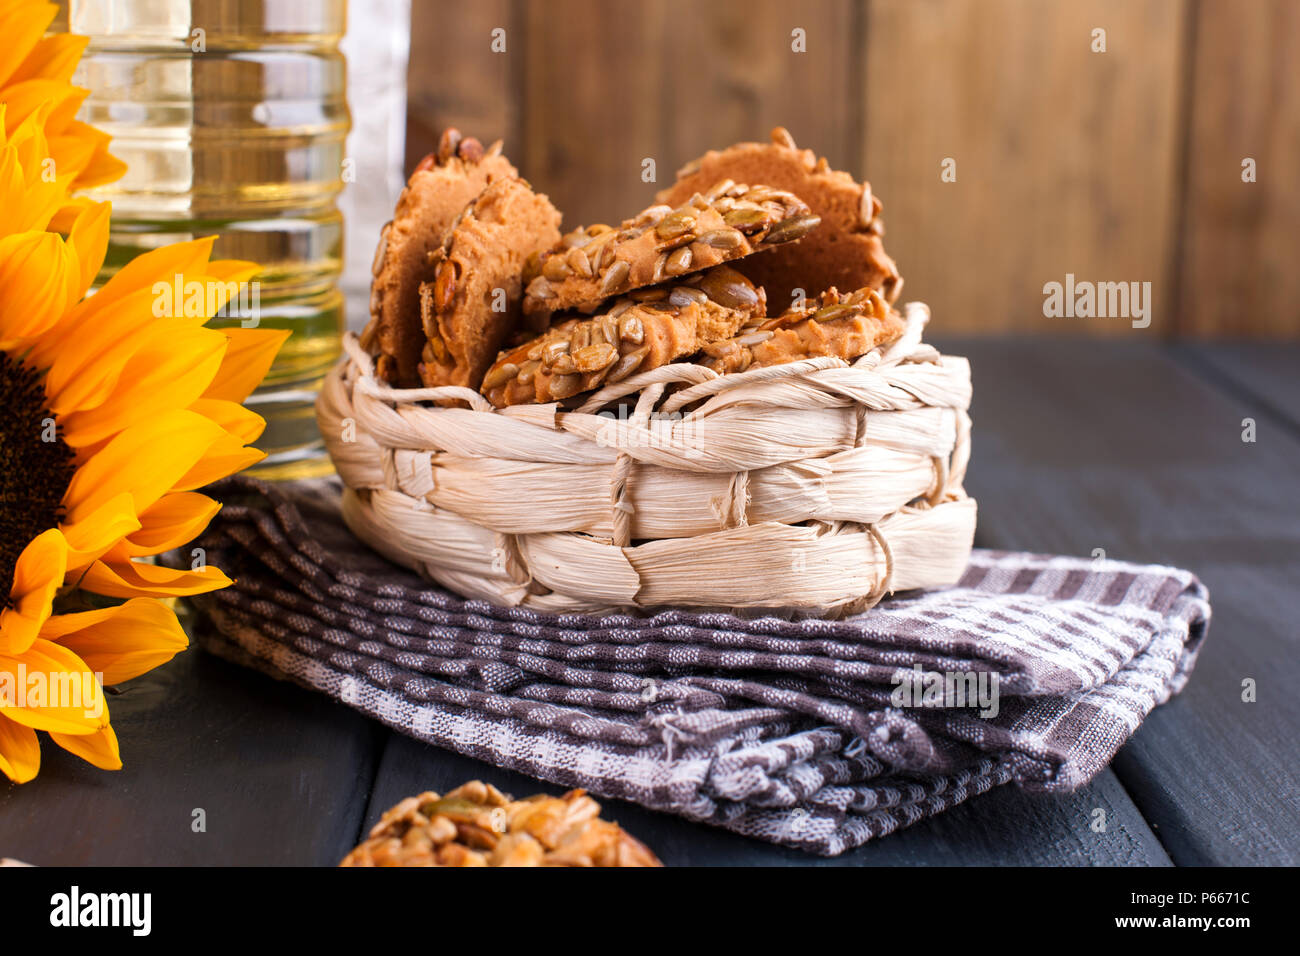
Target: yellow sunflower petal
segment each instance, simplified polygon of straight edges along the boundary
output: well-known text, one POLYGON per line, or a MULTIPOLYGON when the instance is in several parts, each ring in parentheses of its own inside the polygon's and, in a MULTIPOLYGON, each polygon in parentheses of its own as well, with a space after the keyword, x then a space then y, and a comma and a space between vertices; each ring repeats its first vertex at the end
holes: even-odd
POLYGON ((72 34, 56 34, 42 37, 8 80, 12 83, 39 77, 64 82, 70 82, 78 62, 88 42, 88 37, 72 34))
POLYGON ((111 725, 89 734, 81 735, 71 735, 54 732, 50 734, 51 739, 62 748, 100 769, 107 770, 120 770, 122 766, 117 738, 111 725))
POLYGON ((60 529, 68 543, 67 577, 74 581, 79 570, 101 557, 129 535, 140 530, 142 525, 136 514, 135 500, 129 491, 124 491, 88 511, 83 511, 76 520, 66 519, 60 523, 60 529))
POLYGON ((92 733, 109 724, 108 710, 101 685, 73 650, 39 637, 24 654, 16 656, 0 654, 0 673, 26 674, 24 706, 5 707, 5 716, 18 723, 37 730, 73 734, 92 733))
POLYGON ((140 515, 140 529, 128 535, 123 546, 124 551, 132 557, 155 555, 181 546, 192 540, 204 530, 221 507, 220 503, 204 495, 193 492, 175 492, 164 496, 140 515))
POLYGON ((65 576, 67 551, 65 539, 57 529, 50 529, 35 538, 25 546, 15 565, 9 599, 9 606, 0 611, 0 654, 21 655, 30 648, 50 614, 53 599, 65 576))
POLYGON ((245 445, 258 439, 264 431, 266 423, 262 416, 237 402, 219 399, 201 398, 190 405, 191 410, 215 422, 245 445))
POLYGON ((135 352, 124 365, 117 386, 106 400, 95 408, 62 415, 60 421, 64 440, 74 448, 96 443, 138 423, 145 422, 170 409, 185 408, 198 398, 220 367, 227 344, 225 338, 214 330, 203 328, 171 328, 169 323, 157 323, 157 327, 143 334, 135 352))
POLYGON ((109 203, 90 202, 70 207, 78 211, 69 231, 68 241, 80 266, 79 281, 79 297, 86 293, 102 265, 108 245, 111 207, 109 203))
POLYGON ((188 646, 188 640, 172 610, 155 599, 135 598, 120 606, 75 614, 56 615, 48 621, 41 635, 73 650, 91 671, 101 674, 104 685, 114 685, 130 680, 166 662, 188 646))
POLYGON ((233 583, 223 572, 210 564, 202 571, 175 570, 156 565, 126 560, 119 555, 92 564, 79 585, 90 592, 112 597, 168 597, 189 596, 221 589, 233 583))
POLYGON ((21 66, 32 52, 57 14, 57 8, 54 4, 34 3, 0 13, 0 35, 6 39, 0 47, 0 87, 9 84, 21 66))
POLYGON ((221 368, 202 397, 243 402, 261 382, 268 372, 277 353, 291 332, 284 330, 231 328, 219 330, 231 340, 221 368))
POLYGON ((108 152, 110 137, 101 131, 79 121, 74 121, 64 128, 61 133, 51 137, 51 150, 56 159, 63 157, 62 162, 68 162, 78 143, 90 145, 89 157, 83 161, 76 158, 75 178, 71 188, 86 189, 117 181, 127 172, 127 165, 108 152))
POLYGON ((39 232, 10 235, 0 239, 0 302, 8 303, 0 312, 0 351, 11 351, 21 348, 53 327, 62 317, 67 308, 78 298, 79 267, 74 254, 61 237, 52 233, 39 232))
POLYGON ((40 756, 39 743, 35 731, 11 720, 0 713, 0 770, 14 783, 24 783, 32 779, 37 775, 40 765, 40 756))
POLYGON ((177 491, 184 491, 203 487, 219 479, 243 470, 262 460, 267 453, 254 448, 245 447, 241 439, 233 435, 227 434, 211 446, 203 458, 188 472, 174 483, 177 491))
POLYGON ((215 423, 184 409, 165 412, 121 432, 89 460, 79 467, 64 497, 68 523, 74 523, 94 513, 106 502, 125 491, 132 494, 137 512, 147 508, 175 486, 178 479, 189 472, 208 450, 227 436, 215 423))

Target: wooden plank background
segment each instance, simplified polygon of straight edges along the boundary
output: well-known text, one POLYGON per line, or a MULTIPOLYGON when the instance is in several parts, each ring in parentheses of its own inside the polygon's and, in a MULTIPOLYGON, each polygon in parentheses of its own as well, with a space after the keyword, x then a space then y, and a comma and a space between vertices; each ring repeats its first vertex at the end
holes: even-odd
POLYGON ((413 0, 407 151, 408 169, 435 145, 439 129, 451 123, 485 140, 500 137, 523 174, 562 208, 567 224, 616 221, 646 205, 677 167, 711 146, 764 137, 778 123, 839 167, 869 180, 885 204, 886 242, 906 278, 905 296, 931 303, 936 331, 961 333, 1300 338, 1300 103, 1300 5, 1291 0, 1102 0, 1080 5, 1031 0, 713 0, 413 0), (1124 318, 1050 318, 1043 315, 1043 284, 1076 280, 1152 283, 1152 326, 1137 330, 1124 318), (1242 182, 1241 162, 1256 161, 1257 182, 1242 182), (941 162, 955 160, 956 182, 941 181, 941 162), (493 29, 505 30, 505 52, 492 51, 493 29), (653 158, 657 183, 643 182, 644 160, 653 158), (804 30, 806 52, 791 49, 794 30, 804 30), (1105 31, 1106 52, 1092 51, 1097 29, 1105 31))

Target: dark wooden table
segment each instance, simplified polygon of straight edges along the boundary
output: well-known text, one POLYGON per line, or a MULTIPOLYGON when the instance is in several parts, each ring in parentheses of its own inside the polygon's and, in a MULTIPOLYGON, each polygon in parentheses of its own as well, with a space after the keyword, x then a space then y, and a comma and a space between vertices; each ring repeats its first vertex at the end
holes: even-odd
MULTIPOLYGON (((821 860, 611 800, 606 809, 673 864, 779 865, 956 864, 1182 865, 1300 863, 1300 693, 1297 610, 1300 587, 1300 346, 1165 346, 1130 342, 984 341, 938 342, 945 351, 970 356, 975 371, 974 454, 967 487, 980 503, 978 545, 1086 555, 1103 548, 1108 557, 1191 567, 1208 584, 1215 613, 1209 639, 1187 690, 1152 714, 1107 771, 1069 797, 1030 796, 1008 786, 835 860, 821 860), (1255 421, 1256 442, 1242 442, 1243 418, 1255 421), (1243 680, 1255 681, 1257 701, 1243 702, 1243 680), (1092 829, 1096 808, 1105 810, 1105 832, 1092 829)), ((41 776, 25 786, 0 786, 0 854, 39 864, 334 864, 385 809, 406 795, 479 777, 520 795, 547 788, 533 781, 405 738, 320 696, 192 651, 128 686, 109 702, 127 768, 117 774, 94 770, 45 741, 41 776)))

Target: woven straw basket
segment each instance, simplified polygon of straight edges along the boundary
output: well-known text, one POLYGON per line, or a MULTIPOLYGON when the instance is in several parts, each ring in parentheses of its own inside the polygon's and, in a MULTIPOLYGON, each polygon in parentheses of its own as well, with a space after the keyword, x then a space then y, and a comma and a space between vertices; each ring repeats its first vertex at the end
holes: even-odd
POLYGON ((849 364, 834 358, 816 358, 721 376, 697 364, 675 363, 603 387, 574 412, 553 404, 494 409, 481 395, 461 387, 394 390, 374 377, 372 358, 349 336, 344 360, 329 374, 317 404, 318 422, 344 486, 343 515, 351 530, 381 553, 464 596, 558 611, 671 606, 792 608, 820 614, 849 614, 873 604, 890 591, 952 585, 965 569, 974 533, 976 505, 961 488, 969 453, 970 374, 966 359, 943 356, 920 340, 929 309, 915 302, 906 307, 907 330, 900 339, 849 364), (460 399, 470 407, 431 404, 440 399, 460 399))

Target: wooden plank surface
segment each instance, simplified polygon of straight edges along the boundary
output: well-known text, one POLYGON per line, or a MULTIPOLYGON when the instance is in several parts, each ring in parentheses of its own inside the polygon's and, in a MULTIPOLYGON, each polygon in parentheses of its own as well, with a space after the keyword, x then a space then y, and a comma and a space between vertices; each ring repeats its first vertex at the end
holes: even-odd
POLYGON ((857 94, 866 105, 862 171, 884 203, 885 242, 906 280, 905 294, 930 303, 938 327, 953 333, 1027 330, 1063 334, 1132 334, 1131 321, 1120 318, 1045 318, 1043 284, 1073 274, 1078 280, 1151 282, 1155 309, 1147 337, 1169 330, 1173 241, 1185 3, 1168 0, 1113 0, 1084 4, 1056 4, 1025 0, 931 0, 873 0, 868 7, 864 86, 857 94), (941 164, 947 157, 956 161, 956 182, 941 182, 941 164), (1106 53, 1090 51, 1094 28, 1106 30, 1106 53))
MULTIPOLYGON (((653 849, 667 865, 749 866, 978 865, 1169 865, 1169 858, 1109 770, 1083 790, 1062 798, 1029 795, 1006 785, 923 822, 835 858, 820 858, 792 849, 778 847, 617 800, 602 800, 603 816, 615 820, 653 849), (1089 827, 1095 809, 1104 809, 1108 823, 1104 833, 1095 832, 1089 827)), ((562 789, 394 734, 384 752, 366 818, 367 830, 384 811, 406 797, 428 790, 444 792, 466 781, 480 778, 519 798, 538 792, 561 793, 562 789)))
POLYGON ((1300 515, 1294 504, 1294 479, 1300 467, 1300 441, 1285 433, 1251 444, 1241 442, 1241 422, 1250 408, 1178 363, 1163 349, 1133 344, 1088 342, 1051 343, 1006 340, 938 343, 948 352, 968 355, 974 368, 974 450, 967 486, 994 521, 981 521, 978 541, 984 545, 1086 555, 1101 547, 1109 558, 1180 565, 1196 572, 1209 587, 1215 615, 1208 640, 1186 690, 1150 716, 1114 764, 1118 776, 1177 864, 1300 863, 1300 785, 1295 774, 1300 704, 1290 690, 1300 679, 1300 657, 1295 619, 1300 580, 1300 515), (1257 681, 1258 702, 1242 702, 1242 681, 1257 681))
POLYGON ((1197 7, 1184 206, 1178 332, 1189 335, 1236 335, 1295 338, 1300 335, 1300 270, 1295 269, 1300 214, 1300 88, 1295 66, 1300 57, 1300 5, 1291 0, 1256 0, 1248 4, 1227 0, 1199 0, 1197 7), (1255 182, 1242 182, 1243 159, 1255 160, 1255 182))
POLYGON ((0 855, 43 866, 232 865, 331 865, 351 847, 361 821, 378 756, 376 725, 328 698, 229 664, 193 647, 169 663, 125 685, 123 693, 108 700, 125 767, 112 773, 96 769, 42 739, 42 768, 36 780, 23 785, 0 783, 0 855), (194 832, 195 809, 203 810, 206 832, 194 832))
MULTIPOLYGON (((524 44, 517 6, 509 0, 476 0, 472 3, 451 3, 414 0, 411 11, 411 36, 407 83, 406 173, 410 172, 421 158, 435 148, 444 127, 455 126, 465 134, 477 137, 486 145, 499 137, 506 140, 507 149, 519 150, 520 120, 525 103, 519 92, 523 80, 524 44), (493 30, 504 29, 504 51, 493 50, 493 30)), ((354 6, 353 16, 362 13, 354 6)))

